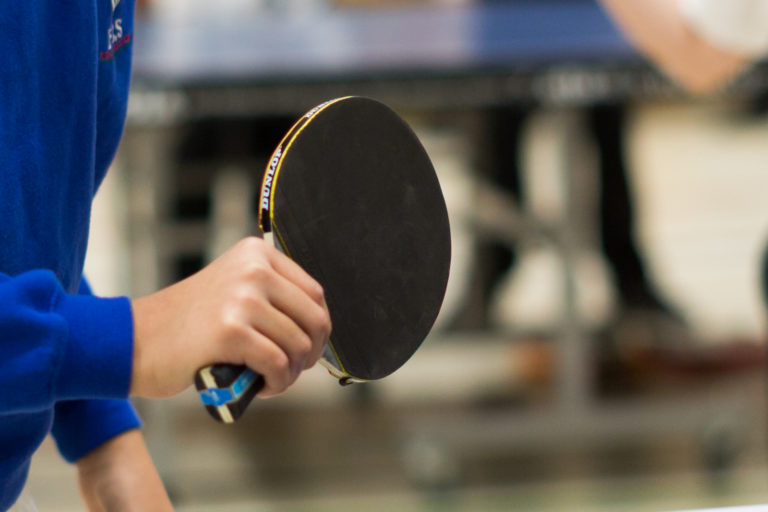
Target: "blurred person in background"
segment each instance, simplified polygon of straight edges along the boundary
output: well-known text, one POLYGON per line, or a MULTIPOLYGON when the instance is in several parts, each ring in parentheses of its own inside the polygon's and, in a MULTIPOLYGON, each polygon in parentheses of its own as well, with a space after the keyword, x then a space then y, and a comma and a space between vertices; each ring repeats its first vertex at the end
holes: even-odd
MULTIPOLYGON (((601 0, 602 5, 641 53, 689 93, 700 95, 715 92, 748 67, 751 62, 768 52, 768 0, 715 0, 601 0)), ((601 187, 599 199, 599 230, 603 253, 612 270, 617 293, 617 313, 601 336, 604 363, 607 373, 602 380, 614 382, 621 372, 623 345, 638 342, 643 346, 660 348, 689 345, 692 336, 680 313, 661 297, 645 270, 646 266, 635 242, 633 200, 629 185, 624 136, 626 106, 619 102, 590 107, 587 117, 589 132, 596 146, 601 187), (644 340, 638 340, 637 326, 644 340)), ((493 108, 485 113, 487 147, 479 167, 495 184, 518 198, 520 194, 520 140, 529 109, 522 107, 493 108)), ((463 308, 454 320, 453 327, 461 329, 492 327, 488 314, 495 289, 501 275, 516 262, 516 254, 509 246, 484 240, 477 249, 478 262, 475 267, 474 286, 463 308)), ((491 3, 516 0, 485 0, 491 3)))
POLYGON ((89 0, 74 2, 43 1, 6 3, 0 11, 0 291, 0 511, 13 507, 24 485, 32 456, 48 433, 52 434, 63 457, 77 465, 81 495, 90 511, 132 510, 171 511, 170 503, 138 429, 139 422, 127 396, 165 397, 175 395, 191 385, 197 369, 216 363, 246 364, 266 377, 262 398, 279 394, 320 357, 330 331, 330 321, 321 286, 289 259, 259 239, 244 239, 198 273, 155 294, 133 300, 95 297, 82 275, 88 235, 92 199, 109 166, 121 138, 128 96, 135 0, 89 0))
MULTIPOLYGON (((626 337, 635 338, 631 331, 640 324, 650 344, 662 344, 670 339, 688 339, 691 335, 680 313, 662 297, 646 271, 646 263, 635 239, 635 225, 634 200, 630 185, 625 136, 627 106, 624 102, 610 101, 591 105, 586 112, 586 132, 596 148, 598 177, 600 185, 598 230, 602 253, 612 272, 616 293, 616 313, 600 337, 606 342, 603 353, 619 350, 626 337)), ((522 140, 527 119, 534 113, 535 106, 492 107, 483 112, 485 132, 481 139, 486 146, 479 153, 482 159, 477 166, 495 185, 519 200, 521 193, 521 178, 522 140)), ((472 289, 464 305, 451 325, 459 330, 494 328, 489 317, 490 305, 501 276, 517 262, 517 252, 508 245, 488 240, 478 242, 472 289)), ((570 0, 598 10, 594 0, 570 0)), ((517 2, 521 0, 483 0, 488 3, 517 2)))
POLYGON ((753 63, 768 54, 768 0, 644 0, 640 2, 632 0, 600 0, 601 4, 638 50, 671 79, 691 95, 706 95, 714 93, 726 87, 753 63))
POLYGON ((706 94, 715 92, 725 86, 753 62, 768 53, 768 1, 764 0, 647 0, 640 2, 625 0, 599 0, 603 6, 635 46, 673 80, 692 94, 706 94))
MULTIPOLYGON (((681 317, 658 293, 645 270, 646 266, 634 237, 635 225, 625 152, 624 130, 626 107, 619 103, 605 103, 590 107, 587 113, 587 124, 598 155, 598 171, 601 185, 599 199, 599 230, 603 253, 613 272, 619 304, 619 318, 641 318, 646 322, 654 322, 678 334, 685 329, 681 317)), ((479 152, 483 160, 477 163, 480 171, 498 187, 519 200, 521 193, 521 144, 526 121, 533 113, 532 109, 523 106, 490 108, 484 111, 484 151, 479 152)), ((482 240, 479 244, 472 291, 463 308, 453 322, 453 327, 461 330, 493 328, 489 306, 499 279, 518 260, 514 249, 505 244, 482 240)))

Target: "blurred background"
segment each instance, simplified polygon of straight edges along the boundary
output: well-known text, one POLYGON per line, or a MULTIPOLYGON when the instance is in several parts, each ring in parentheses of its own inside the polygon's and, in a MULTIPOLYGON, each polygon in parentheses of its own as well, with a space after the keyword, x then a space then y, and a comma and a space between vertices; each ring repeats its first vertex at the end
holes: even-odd
MULTIPOLYGON (((385 381, 342 389, 323 369, 307 371, 285 396, 254 404, 239 424, 225 427, 210 420, 193 392, 163 402, 138 401, 149 446, 178 511, 440 511, 668 510, 768 502, 766 451, 765 306, 761 298, 761 257, 768 238, 768 88, 768 70, 759 64, 724 92, 704 99, 688 98, 638 56, 592 0, 482 1, 460 0, 146 0, 139 3, 135 30, 133 89, 125 135, 117 159, 96 200, 86 272, 98 294, 142 296, 193 273, 241 237, 256 232, 254 196, 270 153, 295 118, 323 100, 349 94, 368 95, 390 104, 414 126, 436 166, 452 219, 453 261, 447 297, 435 330, 409 364, 385 381)), ((81 510, 73 473, 48 440, 33 462, 30 489, 42 511, 81 510)))

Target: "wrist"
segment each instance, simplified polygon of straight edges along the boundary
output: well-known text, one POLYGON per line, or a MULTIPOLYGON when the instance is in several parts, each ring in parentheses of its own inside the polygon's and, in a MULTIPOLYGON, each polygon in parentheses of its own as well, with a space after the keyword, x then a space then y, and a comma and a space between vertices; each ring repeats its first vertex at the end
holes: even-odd
MULTIPOLYGON (((164 330, 169 321, 166 309, 162 303, 162 291, 155 294, 133 300, 132 305, 134 328, 133 359, 130 390, 130 394, 147 397, 157 397, 164 396, 158 383, 162 380, 156 373, 158 371, 157 364, 153 364, 154 360, 158 358, 158 354, 171 338, 164 330)), ((170 372, 170 367, 165 369, 170 372)))
POLYGON ((148 370, 145 369, 146 361, 145 347, 147 344, 148 330, 152 330, 148 327, 149 320, 147 317, 148 312, 151 312, 151 308, 145 307, 146 298, 133 299, 131 305, 132 310, 134 335, 133 342, 132 369, 130 388, 130 394, 142 396, 146 394, 144 391, 144 376, 148 374, 148 370))
POLYGON ((131 430, 113 438, 79 460, 77 465, 81 494, 90 512, 121 511, 171 511, 172 507, 145 445, 140 430, 131 430))
POLYGON ((141 441, 141 435, 139 429, 133 429, 122 433, 105 442, 78 460, 76 464, 79 476, 86 479, 92 483, 97 483, 101 479, 107 479, 112 478, 114 474, 120 471, 123 466, 120 461, 121 457, 127 455, 131 448, 141 441))

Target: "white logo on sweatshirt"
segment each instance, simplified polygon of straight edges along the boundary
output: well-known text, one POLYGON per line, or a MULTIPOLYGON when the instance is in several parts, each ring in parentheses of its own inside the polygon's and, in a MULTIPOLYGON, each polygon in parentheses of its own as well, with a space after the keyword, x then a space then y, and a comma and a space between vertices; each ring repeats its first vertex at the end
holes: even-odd
POLYGON ((108 49, 113 49, 114 44, 118 42, 123 36, 122 19, 119 18, 114 21, 112 25, 108 30, 108 49))

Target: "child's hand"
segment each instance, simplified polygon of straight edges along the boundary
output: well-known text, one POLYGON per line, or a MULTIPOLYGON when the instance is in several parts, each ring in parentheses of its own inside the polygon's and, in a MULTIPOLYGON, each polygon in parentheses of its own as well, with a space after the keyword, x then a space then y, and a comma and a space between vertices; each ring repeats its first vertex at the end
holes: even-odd
POLYGON ((259 396, 266 397, 281 393, 294 382, 303 370, 312 366, 321 356, 330 333, 331 323, 321 286, 294 262, 261 239, 247 237, 195 275, 156 293, 133 301, 135 334, 131 394, 151 397, 171 396, 191 385, 197 369, 217 363, 243 364, 264 376, 266 384, 259 396))

